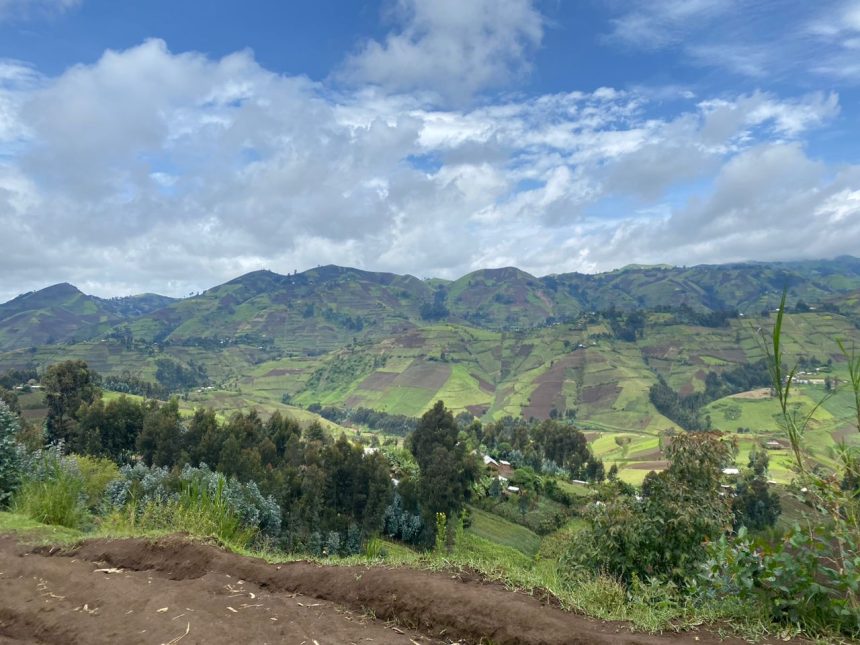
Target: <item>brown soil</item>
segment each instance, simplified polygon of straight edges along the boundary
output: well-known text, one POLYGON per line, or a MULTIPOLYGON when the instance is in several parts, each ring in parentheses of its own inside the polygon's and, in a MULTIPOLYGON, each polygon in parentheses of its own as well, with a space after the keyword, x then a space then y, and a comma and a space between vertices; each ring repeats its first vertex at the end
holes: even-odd
POLYGON ((675 349, 672 345, 653 345, 655 346, 645 347, 641 350, 643 355, 649 358, 654 358, 665 359, 670 352, 675 351, 675 349))
POLYGON ((486 392, 491 393, 495 393, 495 386, 475 374, 471 374, 478 382, 480 389, 486 392))
POLYGON ((528 418, 533 417, 539 419, 546 419, 550 417, 550 413, 553 408, 563 407, 565 400, 562 393, 568 367, 570 366, 570 360, 560 359, 550 368, 535 379, 537 386, 530 396, 529 405, 523 409, 523 417, 528 418))
POLYGON ((359 384, 358 389, 361 389, 373 391, 383 391, 392 385, 395 379, 399 376, 399 372, 386 372, 378 371, 372 373, 368 376, 359 384))
POLYGON ((612 404, 617 398, 621 391, 621 387, 613 383, 607 383, 599 385, 586 387, 582 388, 580 399, 582 403, 589 404, 595 404, 599 402, 607 406, 612 404))
POLYGON ((858 429, 856 425, 850 424, 842 427, 832 432, 831 435, 834 441, 838 443, 849 440, 850 437, 854 436, 858 433, 858 429))
POLYGON ((466 405, 466 410, 476 418, 481 418, 488 411, 489 407, 488 405, 466 405))
POLYGON ((419 332, 415 331, 401 336, 395 339, 398 345, 404 348, 419 348, 423 346, 424 342, 424 336, 419 332))
POLYGON ((639 470, 653 470, 658 471, 665 470, 668 466, 668 461, 662 460, 653 460, 651 461, 643 461, 629 464, 628 468, 639 470))
POLYGON ((627 458, 631 460, 642 461, 660 461, 663 455, 659 448, 654 449, 644 450, 629 454, 627 458))
POLYGON ((444 386, 451 374, 451 367, 446 364, 423 362, 417 360, 410 364, 403 373, 399 374, 393 383, 398 386, 423 388, 435 393, 444 386))
POLYGON ((176 537, 157 540, 92 540, 72 550, 43 547, 28 549, 10 537, 0 538, 0 643, 82 643, 213 644, 226 643, 393 643, 397 644, 467 642, 567 644, 574 645, 742 642, 724 641, 709 633, 652 635, 632 634, 623 623, 605 623, 569 613, 533 597, 467 576, 404 569, 322 566, 306 562, 275 565, 176 537))
POLYGON ((742 363, 746 361, 746 355, 743 350, 735 348, 723 348, 725 349, 709 350, 707 355, 729 362, 736 363, 742 363))
POLYGON ((266 373, 263 377, 276 377, 288 375, 295 375, 304 373, 302 369, 294 368, 275 368, 266 373))
POLYGON ((760 388, 731 395, 732 398, 757 400, 770 398, 771 388, 760 388))

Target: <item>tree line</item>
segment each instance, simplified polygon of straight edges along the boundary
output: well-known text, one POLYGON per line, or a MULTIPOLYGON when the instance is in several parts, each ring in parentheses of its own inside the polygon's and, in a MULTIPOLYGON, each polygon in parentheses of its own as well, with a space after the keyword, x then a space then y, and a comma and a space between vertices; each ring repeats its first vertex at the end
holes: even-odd
POLYGON ((702 416, 701 409, 711 402, 723 397, 757 388, 771 386, 771 377, 766 361, 762 359, 752 363, 739 364, 721 372, 709 371, 705 378, 705 391, 682 396, 668 385, 663 376, 658 374, 658 381, 649 388, 649 399, 658 411, 684 429, 690 431, 701 431, 710 429, 711 423, 709 416, 702 416))
POLYGON ((183 468, 208 468, 234 481, 255 483, 262 495, 273 497, 281 511, 282 521, 278 539, 285 550, 319 552, 326 546, 338 545, 339 553, 386 529, 393 537, 404 537, 416 544, 432 545, 436 538, 437 514, 456 519, 470 496, 479 472, 478 461, 461 440, 461 427, 441 401, 414 423, 405 445, 419 468, 395 482, 387 456, 377 449, 367 449, 342 437, 335 438, 316 421, 304 428, 295 420, 276 412, 265 420, 254 410, 236 413, 223 422, 211 409, 197 409, 189 419, 182 416, 176 397, 166 402, 133 399, 124 395, 106 402, 101 396, 100 377, 82 361, 69 361, 49 367, 42 377, 48 408, 44 439, 47 444, 61 444, 72 453, 108 458, 118 463, 168 471, 178 482, 183 468), (414 530, 403 532, 404 516, 414 530))

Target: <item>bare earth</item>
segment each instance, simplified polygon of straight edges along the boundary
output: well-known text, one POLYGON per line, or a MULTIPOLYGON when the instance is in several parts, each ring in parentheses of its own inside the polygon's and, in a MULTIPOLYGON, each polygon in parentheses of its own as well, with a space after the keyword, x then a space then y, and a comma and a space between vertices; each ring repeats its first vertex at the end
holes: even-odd
POLYGON ((760 400, 769 399, 771 390, 770 388, 759 388, 731 395, 731 398, 760 400))
POLYGON ((174 537, 157 540, 91 540, 73 549, 22 546, 14 537, 0 537, 0 645, 27 643, 76 644, 167 644, 288 643, 318 645, 347 643, 400 644, 464 642, 523 643, 586 645, 726 642, 707 632, 658 636, 631 634, 624 624, 597 621, 563 611, 532 596, 513 592, 470 576, 391 568, 322 566, 305 562, 277 565, 228 553, 215 547, 174 537))

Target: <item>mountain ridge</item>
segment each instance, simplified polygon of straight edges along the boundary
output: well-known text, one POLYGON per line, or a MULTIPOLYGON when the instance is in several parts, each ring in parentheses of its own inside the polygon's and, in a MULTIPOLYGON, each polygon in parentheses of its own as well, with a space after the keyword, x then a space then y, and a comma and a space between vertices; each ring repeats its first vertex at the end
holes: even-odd
POLYGON ((354 341, 398 334, 439 321, 497 330, 532 328, 574 318, 587 311, 663 309, 682 306, 707 313, 733 309, 748 314, 774 308, 785 286, 791 299, 814 303, 831 303, 860 290, 860 259, 849 255, 829 260, 806 260, 783 262, 749 262, 683 267, 660 265, 631 265, 614 271, 592 274, 571 272, 538 277, 514 267, 479 269, 450 282, 328 264, 285 276, 268 270, 251 271, 190 297, 175 299, 153 294, 107 299, 86 295, 70 283, 59 283, 0 304, 0 351, 60 342, 64 343, 101 337, 119 326, 134 338, 149 342, 197 343, 236 342, 278 346, 286 351, 301 353, 327 351, 354 341))

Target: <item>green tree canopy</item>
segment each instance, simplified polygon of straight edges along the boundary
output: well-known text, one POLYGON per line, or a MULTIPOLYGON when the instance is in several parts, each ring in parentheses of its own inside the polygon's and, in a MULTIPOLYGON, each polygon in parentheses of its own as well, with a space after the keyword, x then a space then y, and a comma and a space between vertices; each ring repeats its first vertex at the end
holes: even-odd
POLYGON ((464 444, 458 441, 459 429, 451 412, 439 401, 423 415, 408 441, 409 447, 419 466, 418 502, 425 519, 425 526, 432 530, 436 523, 434 518, 437 513, 443 513, 449 518, 455 517, 471 496, 471 488, 478 475, 478 466, 473 456, 467 452, 464 444))
POLYGON ((20 464, 17 451, 16 436, 20 427, 18 418, 3 401, 0 401, 0 508, 6 504, 19 483, 20 473, 20 464))
POLYGON ((45 393, 48 410, 46 422, 48 441, 61 440, 67 442, 71 441, 77 425, 79 411, 83 403, 90 404, 100 396, 100 377, 95 371, 91 370, 86 362, 81 360, 71 360, 49 366, 41 380, 45 393))

